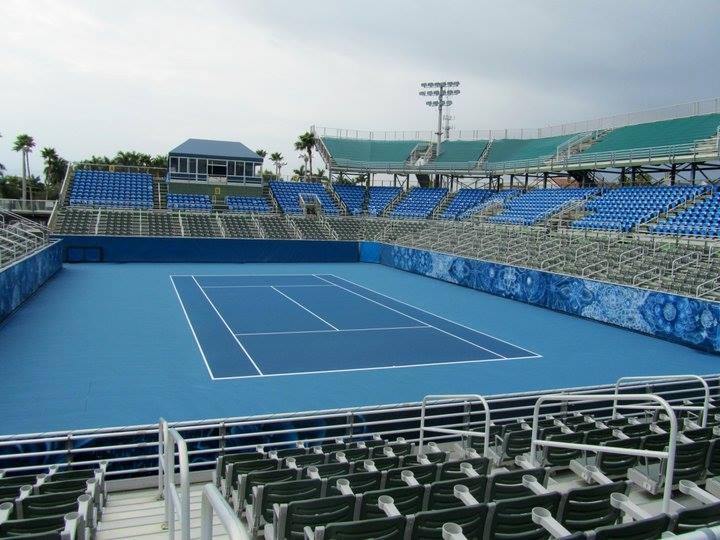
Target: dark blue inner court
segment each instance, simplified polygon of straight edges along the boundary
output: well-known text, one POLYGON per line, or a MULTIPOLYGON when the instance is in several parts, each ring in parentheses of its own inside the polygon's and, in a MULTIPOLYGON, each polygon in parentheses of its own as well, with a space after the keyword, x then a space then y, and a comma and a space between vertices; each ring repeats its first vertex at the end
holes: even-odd
POLYGON ((461 393, 496 394, 609 383, 624 375, 716 373, 718 356, 648 336, 483 293, 449 283, 376 264, 352 263, 237 264, 193 263, 132 263, 124 264, 68 264, 0 327, 0 411, 0 430, 3 434, 152 423, 164 415, 173 421, 416 401, 426 394, 461 393), (239 346, 236 337, 265 376, 260 375, 239 346))

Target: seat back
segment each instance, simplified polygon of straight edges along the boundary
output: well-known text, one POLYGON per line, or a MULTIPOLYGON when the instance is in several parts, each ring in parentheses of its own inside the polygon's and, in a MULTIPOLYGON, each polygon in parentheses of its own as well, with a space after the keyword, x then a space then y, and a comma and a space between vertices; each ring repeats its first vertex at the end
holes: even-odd
POLYGON ((708 441, 712 440, 716 437, 713 432, 713 428, 709 427, 704 427, 706 428, 701 428, 689 430, 684 431, 683 434, 694 442, 703 441, 707 440, 708 441))
POLYGON ((380 489, 382 477, 381 472, 362 472, 358 473, 330 477, 327 481, 328 487, 328 495, 339 495, 340 491, 336 487, 336 480, 340 478, 347 479, 351 488, 353 493, 357 494, 380 489))
POLYGON ((701 481, 705 478, 707 457, 710 446, 710 441, 699 441, 694 443, 678 444, 676 447, 676 451, 673 478, 673 484, 677 484, 681 480, 688 480, 696 482, 701 481))
MULTIPOLYGON (((295 460, 295 463, 298 468, 301 468, 309 466, 317 466, 321 465, 325 463, 326 457, 324 454, 320 454, 312 453, 314 454, 309 454, 294 456, 290 457, 295 460)), ((286 460, 289 458, 285 458, 286 460)))
POLYGON ((281 470, 261 471, 254 471, 245 475, 245 479, 244 492, 240 494, 240 499, 249 503, 251 499, 252 489, 253 487, 271 483, 284 482, 290 482, 297 479, 298 471, 291 469, 279 469, 281 470))
MULTIPOLYGON (((604 453, 602 451, 598 453, 596 465, 603 473, 612 478, 625 477, 629 468, 635 465, 638 457, 629 455, 604 453)), ((628 439, 616 439, 605 442, 601 445, 610 447, 634 449, 639 449, 642 442, 642 438, 630 438, 628 439)))
POLYGON ((695 508, 683 510, 677 513, 672 522, 671 531, 676 534, 682 534, 702 528, 720 526, 720 502, 706 505, 695 508))
POLYGON ((472 506, 423 511, 415 514, 410 526, 410 537, 414 540, 442 540, 442 528, 445 523, 454 523, 460 526, 466 538, 471 539, 478 539, 483 537, 488 510, 488 506, 484 504, 472 506))
POLYGON ((18 518, 24 519, 47 516, 54 516, 78 511, 78 499, 84 492, 69 492, 53 493, 42 495, 32 495, 15 502, 15 508, 18 518))
MULTIPOLYGON (((564 448, 543 447, 542 456, 542 464, 546 466, 555 467, 567 467, 571 460, 581 457, 581 451, 572 449, 564 448)), ((551 441, 575 443, 576 444, 581 444, 584 438, 584 433, 569 433, 565 434, 556 434, 548 436, 547 439, 551 441)))
POLYGON ((655 540, 661 537, 662 533, 666 531, 670 524, 670 517, 664 514, 659 515, 648 519, 599 528, 595 532, 595 540, 619 540, 623 539, 632 540, 655 540))
POLYGON ((239 475, 244 474, 248 474, 252 472, 273 471, 278 469, 279 463, 279 459, 263 459, 259 460, 254 460, 244 461, 246 460, 235 461, 231 463, 230 478, 228 479, 228 483, 233 489, 237 489, 237 480, 239 475))
POLYGON ((303 538, 303 529, 306 525, 314 529, 318 526, 324 526, 330 523, 353 521, 355 512, 356 500, 355 495, 342 495, 344 496, 324 497, 307 500, 299 500, 290 502, 287 506, 283 538, 288 540, 292 538, 303 538))
POLYGON ((322 480, 318 479, 302 479, 304 480, 285 481, 264 484, 261 489, 257 489, 258 497, 253 501, 260 513, 266 521, 272 522, 273 504, 289 503, 295 501, 317 498, 321 496, 322 480))
POLYGON ((58 515, 25 519, 16 519, 3 522, 0 526, 0 537, 15 537, 45 533, 61 532, 65 526, 65 518, 63 514, 58 515))
POLYGON ((622 512, 610 505, 610 495, 614 493, 625 493, 628 487, 627 482, 621 481, 603 485, 594 485, 572 489, 565 494, 562 499, 559 512, 559 520, 570 532, 585 531, 608 525, 616 524, 622 516, 622 512))
MULTIPOLYGON (((370 452, 370 448, 348 448, 341 451, 344 455, 346 460, 349 462, 354 462, 363 460, 369 458, 370 452)), ((331 459, 337 461, 338 457, 337 452, 333 454, 331 459)))
POLYGON ((377 457, 371 458, 375 466, 379 471, 383 471, 398 468, 399 468, 400 458, 396 456, 394 457, 377 457))
POLYGON ((560 494, 555 492, 542 495, 536 495, 500 501, 490 510, 485 537, 489 539, 500 538, 507 540, 518 540, 548 538, 549 534, 544 528, 532 522, 532 509, 538 507, 546 508, 553 517, 557 515, 561 498, 560 494))
POLYGON ((708 474, 712 476, 716 476, 720 475, 720 438, 712 441, 709 452, 707 468, 708 474))
MULTIPOLYGON (((434 464, 441 463, 445 462, 447 458, 447 453, 442 451, 438 452, 429 453, 425 454, 425 456, 429 462, 434 464)), ((410 466, 419 464, 418 457, 415 453, 414 454, 402 456, 402 467, 410 466)))
POLYGON ((467 487, 471 495, 481 503, 484 499, 487 481, 485 476, 472 477, 474 478, 466 477, 434 482, 430 486, 427 508, 431 510, 437 510, 464 506, 463 502, 454 496, 454 488, 458 485, 463 485, 467 487))
POLYGON ((477 457, 479 458, 462 459, 464 460, 446 462, 441 465, 439 473, 439 480, 448 480, 456 478, 467 478, 466 474, 462 472, 460 467, 461 463, 468 463, 480 475, 486 475, 489 468, 489 459, 484 457, 477 457))
POLYGON ((438 465, 434 464, 428 465, 417 465, 393 469, 386 471, 385 488, 397 487, 407 485, 401 477, 403 471, 409 471, 413 473, 415 478, 419 484, 428 484, 436 480, 438 471, 438 465))
POLYGON ((308 453, 308 448, 300 447, 292 447, 290 448, 285 448, 277 450, 276 454, 278 458, 282 458, 298 456, 304 455, 308 453))
POLYGON ((502 459, 514 459, 515 457, 523 454, 529 452, 531 443, 532 431, 523 429, 524 430, 513 431, 505 434, 503 441, 503 454, 502 459))
POLYGON ((543 485, 546 477, 546 471, 543 467, 535 469, 513 471, 505 473, 499 473, 488 477, 488 483, 485 500, 487 502, 527 496, 534 494, 529 488, 522 485, 522 476, 527 475, 534 476, 543 485))
POLYGON ((425 486, 406 486, 365 492, 363 495, 360 512, 360 519, 372 519, 386 516, 385 512, 378 507, 378 500, 380 496, 386 495, 392 497, 395 505, 401 514, 405 515, 410 514, 414 514, 424 509, 423 506, 425 490, 425 486))
MULTIPOLYGON (((352 468, 352 464, 348 463, 328 463, 316 466, 320 478, 328 478, 338 476, 348 475, 352 468)), ((302 475, 304 478, 308 478, 308 468, 304 468, 302 475)))
POLYGON ((227 470, 227 466, 233 463, 243 461, 255 461, 260 460, 267 456, 261 452, 246 452, 244 453, 228 454, 219 456, 216 465, 216 484, 220 486, 220 480, 225 478, 225 475, 227 470))
POLYGON ((598 445, 603 442, 613 440, 615 439, 612 428, 601 428, 590 430, 585 432, 585 437, 584 444, 593 445, 598 445))
POLYGON ((324 531, 324 540, 364 540, 372 538, 386 540, 403 540, 406 524, 406 518, 403 516, 394 516, 368 520, 329 524, 324 531))

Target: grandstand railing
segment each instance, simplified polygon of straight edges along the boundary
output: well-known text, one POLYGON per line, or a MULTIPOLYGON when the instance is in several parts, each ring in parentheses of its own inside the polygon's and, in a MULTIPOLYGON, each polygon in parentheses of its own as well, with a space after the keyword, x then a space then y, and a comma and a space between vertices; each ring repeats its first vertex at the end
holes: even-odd
MULTIPOLYGON (((0 468, 10 471, 46 471, 50 464, 71 463, 76 467, 91 466, 104 460, 108 462, 107 479, 162 475, 162 486, 173 477, 174 462, 163 461, 173 449, 177 436, 182 438, 187 452, 187 459, 181 458, 181 463, 187 463, 188 470, 206 471, 214 468, 217 454, 254 450, 263 441, 268 448, 292 445, 294 440, 303 439, 311 446, 343 437, 348 441, 361 440, 372 434, 383 436, 403 436, 410 442, 419 442, 422 403, 408 403, 387 405, 253 416, 197 421, 183 421, 166 424, 168 435, 160 424, 0 436, 0 468)), ((613 384, 498 395, 486 397, 492 423, 530 417, 539 396, 559 393, 610 394, 611 398, 599 403, 569 408, 558 404, 544 407, 545 413, 583 412, 595 415, 598 419, 611 417, 613 384)), ((487 420, 485 412, 475 407, 439 403, 426 405, 432 412, 433 426, 468 431, 485 429, 487 420)), ((655 392, 671 404, 684 405, 685 399, 702 399, 697 386, 690 385, 685 381, 656 381, 620 385, 621 393, 655 392)), ((454 434, 434 434, 422 440, 441 442, 458 441, 460 437, 454 434)), ((717 396, 720 383, 720 374, 704 375, 713 395, 717 396)))
POLYGON ((2 198, 0 201, 0 210, 35 212, 52 212, 56 204, 56 200, 27 200, 2 198))
POLYGON ((202 492, 201 507, 201 521, 200 540, 211 540, 214 538, 213 529, 213 518, 216 514, 223 527, 225 533, 229 536, 230 540, 250 540, 250 537, 233 510, 215 485, 207 484, 203 488, 202 492))
POLYGON ((170 538, 175 538, 175 525, 176 517, 179 517, 180 525, 180 540, 190 540, 190 534, 189 458, 186 442, 176 429, 170 428, 167 422, 161 418, 158 425, 159 438, 158 447, 158 478, 162 486, 161 494, 165 502, 165 525, 168 530, 170 538), (176 446, 179 462, 180 488, 178 491, 175 482, 175 448, 176 446))
POLYGON ((45 226, 10 211, 0 209, 0 267, 5 266, 20 258, 35 252, 50 243, 50 230, 45 226))

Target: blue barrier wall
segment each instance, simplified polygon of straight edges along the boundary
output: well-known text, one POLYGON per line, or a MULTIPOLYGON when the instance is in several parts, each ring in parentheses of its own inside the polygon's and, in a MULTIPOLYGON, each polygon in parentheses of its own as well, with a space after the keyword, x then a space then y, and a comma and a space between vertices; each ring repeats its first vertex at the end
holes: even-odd
MULTIPOLYGON (((381 264, 465 286, 495 295, 618 326, 712 352, 720 352, 720 304, 688 297, 541 271, 392 245, 379 244, 381 264)), ((370 247, 362 252, 371 253, 370 247)))
POLYGON ((0 322, 4 319, 29 297, 53 275, 62 268, 62 242, 58 241, 44 248, 40 251, 20 260, 0 271, 0 322))
POLYGON ((238 263, 261 262, 355 262, 359 260, 357 242, 293 240, 228 239, 206 238, 164 238, 101 236, 66 236, 64 240, 64 261, 69 262, 223 262, 238 263))

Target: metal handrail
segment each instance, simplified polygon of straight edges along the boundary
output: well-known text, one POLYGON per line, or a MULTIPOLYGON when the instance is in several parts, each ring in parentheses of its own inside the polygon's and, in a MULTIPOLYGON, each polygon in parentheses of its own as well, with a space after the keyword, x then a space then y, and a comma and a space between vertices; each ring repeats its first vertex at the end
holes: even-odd
MULTIPOLYGON (((702 411, 702 418, 701 427, 706 427, 710 400, 710 393, 709 386, 703 378, 696 375, 688 374, 690 375, 671 375, 649 376, 625 376, 618 379, 615 384, 612 418, 618 418, 619 413, 617 412, 619 391, 621 383, 625 381, 630 382, 653 381, 659 382, 662 381, 698 381, 703 388, 704 394, 703 406, 673 406, 674 410, 702 411)), ((630 406, 623 406, 623 408, 635 408, 630 406)), ((639 407, 646 410, 651 407, 639 407)))
POLYGON ((491 423, 490 418, 490 409, 485 398, 477 394, 470 394, 464 395, 428 395, 423 398, 421 408, 418 453, 422 455, 425 436, 425 431, 469 437, 483 436, 484 440, 484 456, 489 456, 489 436, 491 423), (445 405, 456 403, 465 403, 478 402, 482 404, 485 414, 484 432, 451 429, 438 427, 430 427, 426 426, 426 411, 429 402, 445 405))
POLYGON ((170 428, 166 420, 160 418, 159 423, 159 431, 161 435, 159 441, 159 476, 164 479, 163 486, 163 497, 165 501, 165 525, 168 531, 170 539, 175 539, 175 525, 176 515, 179 515, 180 525, 180 540, 190 540, 190 508, 189 485, 189 460, 186 442, 175 428, 170 428), (180 491, 175 484, 175 447, 177 447, 179 460, 180 484, 180 491))
POLYGON ((201 523, 200 540, 213 540, 213 516, 217 515, 227 535, 233 540, 250 540, 250 537, 231 507, 224 498, 216 486, 212 484, 206 484, 203 488, 202 492, 201 507, 201 523))
POLYGON ((668 415, 670 423, 669 442, 667 451, 656 451, 597 445, 584 444, 538 439, 538 424, 541 404, 548 401, 567 402, 593 402, 617 399, 617 394, 602 394, 598 395, 582 394, 550 394, 539 398, 535 405, 533 413, 532 438, 530 449, 530 458, 534 463, 537 446, 628 455, 666 459, 666 469, 662 508, 662 512, 669 513, 672 496, 674 467, 677 442, 677 420, 672 407, 665 399, 654 394, 626 394, 620 396, 620 400, 645 402, 649 400, 658 402, 658 408, 664 409, 668 415))

